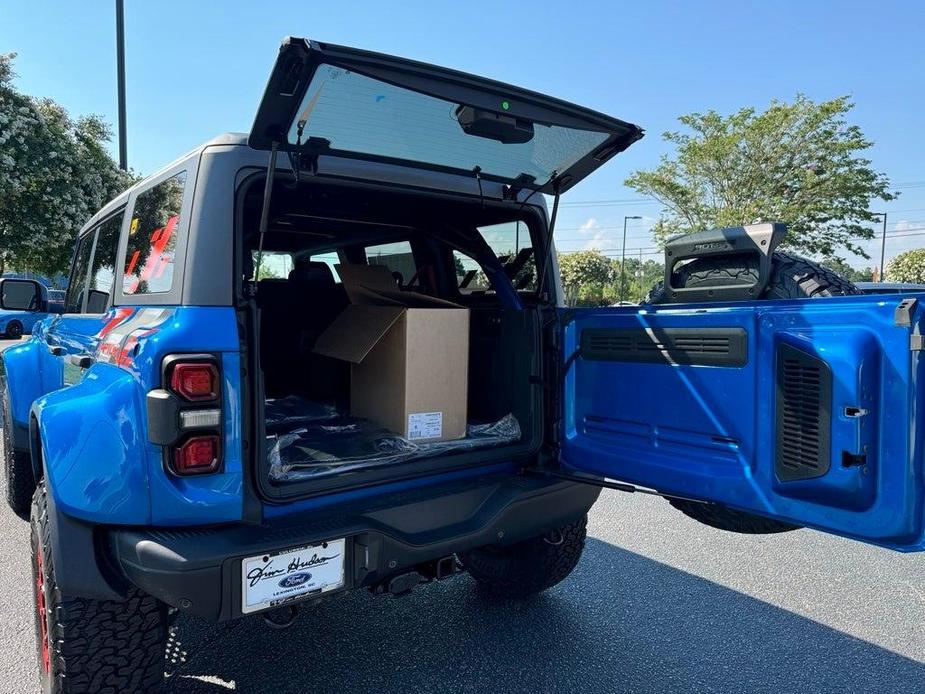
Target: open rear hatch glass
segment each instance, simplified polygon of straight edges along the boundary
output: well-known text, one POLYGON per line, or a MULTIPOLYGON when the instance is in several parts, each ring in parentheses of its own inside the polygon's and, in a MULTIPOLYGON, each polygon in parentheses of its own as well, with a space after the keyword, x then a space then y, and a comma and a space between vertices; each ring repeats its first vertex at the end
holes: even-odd
POLYGON ((480 77, 409 60, 292 37, 283 43, 249 137, 249 146, 260 149, 278 148, 307 155, 329 155, 399 164, 440 171, 468 174, 546 193, 565 192, 611 157, 642 137, 643 131, 635 125, 550 97, 480 77))

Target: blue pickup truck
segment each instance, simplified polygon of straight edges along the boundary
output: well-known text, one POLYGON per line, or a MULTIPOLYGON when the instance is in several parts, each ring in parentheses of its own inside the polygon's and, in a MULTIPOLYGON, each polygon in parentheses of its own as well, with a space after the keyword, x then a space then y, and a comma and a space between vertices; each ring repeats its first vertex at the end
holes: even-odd
POLYGON ((19 339, 25 334, 31 333, 35 325, 53 313, 59 312, 57 306, 50 300, 49 291, 42 283, 32 280, 12 278, 0 278, 0 335, 8 339, 19 339))
MULTIPOLYGON (((282 45, 249 134, 218 136, 140 182, 96 212, 77 236, 64 311, 2 354, 4 462, 8 504, 30 524, 38 672, 44 692, 145 692, 162 681, 169 622, 179 612, 218 622, 258 615, 282 627, 300 610, 349 589, 395 596, 467 571, 480 593, 514 599, 541 591, 567 578, 583 554, 587 514, 603 488, 658 495, 698 522, 740 533, 769 533, 807 527, 903 552, 925 550, 925 295, 868 296, 818 264, 776 250, 786 228, 770 223, 699 232, 667 243, 665 279, 644 306, 565 308, 553 241, 560 196, 643 137, 639 126, 541 94, 436 66, 310 40, 289 39, 282 45), (389 427, 357 415, 361 405, 390 403, 400 385, 405 397, 392 408, 407 419, 389 427), (461 405, 454 421, 442 403, 406 395, 425 381, 461 405), (466 311, 468 328, 442 329, 439 306, 466 311), (429 322, 412 324, 421 306, 431 309, 429 322), (375 279, 375 285, 347 284, 359 276, 375 279)), ((4 284, 21 309, 45 301, 40 286, 4 284)))

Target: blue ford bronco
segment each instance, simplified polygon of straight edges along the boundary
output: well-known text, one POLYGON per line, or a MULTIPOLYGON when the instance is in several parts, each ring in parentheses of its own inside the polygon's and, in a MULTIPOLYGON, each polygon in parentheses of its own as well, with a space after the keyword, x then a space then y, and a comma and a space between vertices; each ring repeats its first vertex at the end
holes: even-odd
MULTIPOLYGON (((101 209, 78 234, 64 313, 39 323, 30 338, 2 353, 6 498, 16 514, 30 521, 39 675, 45 692, 139 692, 162 681, 168 624, 180 612, 219 622, 256 614, 285 625, 297 610, 344 591, 362 588, 395 596, 466 570, 483 592, 513 598, 536 593, 566 578, 585 546, 586 517, 602 488, 657 494, 694 520, 731 531, 761 534, 808 527, 904 552, 925 549, 923 296, 869 296, 814 263, 775 250, 786 230, 773 223, 701 232, 669 242, 665 278, 642 307, 564 308, 552 236, 560 195, 643 136, 639 127, 541 94, 431 65, 303 39, 288 39, 281 47, 249 136, 219 136, 140 182, 101 209), (441 419, 427 408, 400 433, 352 415, 351 363, 319 352, 317 345, 351 305, 344 270, 384 265, 393 285, 378 292, 395 306, 437 300, 468 310, 468 332, 443 341, 467 340, 466 405, 463 438, 438 442, 441 419)), ((463 363, 446 361, 404 343, 413 378, 455 385, 463 363)), ((358 328, 339 334, 348 351, 368 339, 358 328)))

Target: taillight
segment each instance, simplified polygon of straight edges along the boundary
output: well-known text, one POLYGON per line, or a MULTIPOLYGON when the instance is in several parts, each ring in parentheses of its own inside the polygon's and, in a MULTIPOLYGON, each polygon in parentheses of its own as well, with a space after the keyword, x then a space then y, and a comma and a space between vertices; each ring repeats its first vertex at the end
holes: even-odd
POLYGON ((218 371, 212 363, 206 362, 181 362, 172 364, 170 382, 172 391, 189 401, 196 402, 210 401, 216 399, 218 394, 218 371))
POLYGON ((190 437, 174 450, 173 463, 173 471, 179 475, 192 475, 214 473, 221 467, 220 440, 218 435, 212 435, 198 435, 190 437))
POLYGON ((170 471, 179 476, 201 475, 219 472, 222 468, 222 382, 218 362, 212 355, 205 354, 181 355, 166 356, 163 363, 163 376, 164 390, 151 391, 148 397, 149 440, 165 446, 165 462, 170 471))

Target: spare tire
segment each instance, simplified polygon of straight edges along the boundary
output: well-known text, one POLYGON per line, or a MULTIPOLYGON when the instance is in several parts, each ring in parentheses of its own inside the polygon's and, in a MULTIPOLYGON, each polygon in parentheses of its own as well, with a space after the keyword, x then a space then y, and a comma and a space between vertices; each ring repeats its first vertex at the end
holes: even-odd
MULTIPOLYGON (((818 298, 861 294, 860 290, 847 279, 813 261, 781 251, 773 252, 769 283, 758 299, 818 298)), ((697 259, 679 268, 672 279, 675 287, 695 287, 728 286, 732 284, 754 285, 758 278, 758 262, 753 257, 743 256, 732 259, 721 257, 697 259)), ((784 532, 800 528, 791 524, 728 508, 719 504, 698 502, 681 499, 670 499, 671 505, 690 517, 711 527, 734 532, 755 534, 784 532)), ((670 303, 661 282, 650 291, 647 303, 660 304, 670 303)))
MULTIPOLYGON (((847 279, 813 261, 782 251, 772 253, 771 270, 768 285, 758 299, 780 299, 815 298, 861 294, 860 290, 847 279)), ((683 288, 756 284, 758 277, 758 262, 753 256, 736 256, 732 262, 726 257, 707 258, 694 260, 675 271, 674 285, 683 288)), ((646 303, 657 304, 670 303, 664 290, 664 282, 659 282, 650 292, 646 303)))

